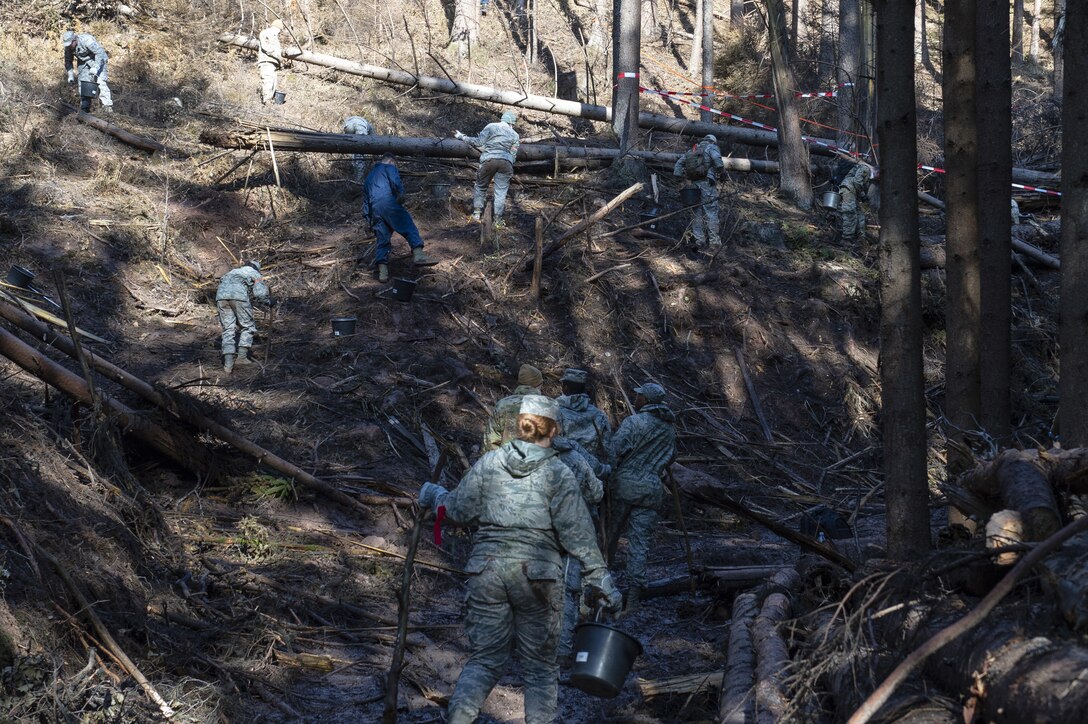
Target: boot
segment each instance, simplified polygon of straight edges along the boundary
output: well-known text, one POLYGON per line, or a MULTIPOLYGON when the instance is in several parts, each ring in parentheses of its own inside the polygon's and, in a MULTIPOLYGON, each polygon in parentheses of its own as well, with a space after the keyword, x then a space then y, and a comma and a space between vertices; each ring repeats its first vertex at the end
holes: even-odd
POLYGON ((424 252, 423 247, 417 247, 412 250, 413 258, 413 263, 417 266, 432 266, 437 265, 439 261, 428 256, 424 252))
POLYGON ((248 357, 249 349, 248 347, 239 347, 238 354, 236 359, 234 362, 235 365, 248 365, 252 364, 252 360, 248 357))
POLYGON ((229 374, 232 370, 234 366, 235 362, 235 354, 223 354, 223 371, 229 374))
POLYGON ((382 263, 378 265, 378 281, 381 283, 385 283, 389 281, 389 269, 388 264, 382 263))

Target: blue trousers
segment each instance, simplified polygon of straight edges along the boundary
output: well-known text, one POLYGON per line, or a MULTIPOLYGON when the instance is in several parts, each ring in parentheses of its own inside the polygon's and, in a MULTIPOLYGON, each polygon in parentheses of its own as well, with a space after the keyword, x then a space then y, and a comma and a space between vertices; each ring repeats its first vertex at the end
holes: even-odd
POLYGON ((372 211, 371 224, 377 240, 375 264, 388 264, 391 248, 391 238, 394 230, 405 238, 412 249, 424 247, 424 243, 414 222, 409 212, 401 204, 395 204, 372 211))

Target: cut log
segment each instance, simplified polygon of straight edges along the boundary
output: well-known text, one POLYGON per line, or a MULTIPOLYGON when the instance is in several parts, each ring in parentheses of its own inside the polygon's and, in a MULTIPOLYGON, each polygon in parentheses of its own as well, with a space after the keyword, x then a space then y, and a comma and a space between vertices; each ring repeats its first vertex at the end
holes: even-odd
MULTIPOLYGON (((276 150, 344 154, 371 154, 392 153, 398 156, 414 156, 455 159, 479 157, 479 152, 463 140, 425 137, 367 136, 317 132, 283 128, 264 129, 239 128, 234 130, 206 129, 201 132, 200 139, 203 143, 221 148, 236 149, 268 149, 269 135, 276 150)), ((590 159, 611 160, 620 157, 620 150, 611 148, 542 144, 524 144, 519 147, 516 169, 520 169, 527 163, 581 160, 590 159)), ((778 162, 737 158, 723 158, 726 170, 742 172, 778 173, 778 162)), ((646 161, 672 167, 681 154, 631 150, 628 154, 646 161)))
POLYGON ((753 699, 751 695, 755 680, 755 655, 750 628, 759 610, 759 596, 755 591, 738 595, 734 601, 727 653, 727 667, 723 677, 721 696, 719 703, 719 717, 721 724, 744 724, 752 719, 753 699))
MULTIPOLYGON (((193 404, 187 404, 183 396, 168 394, 97 355, 87 353, 88 361, 96 371, 191 425, 210 434, 256 460, 259 465, 264 465, 337 502, 362 511, 370 512, 364 504, 251 441, 224 425, 201 414, 193 404)), ((0 302, 0 315, 30 334, 74 358, 75 348, 70 338, 40 323, 9 304, 0 302)), ((58 365, 59 369, 76 379, 69 382, 82 384, 82 380, 58 365)), ((144 421, 143 417, 137 417, 137 421, 144 421)))
MULTIPOLYGON (((117 417, 124 431, 132 434, 185 468, 204 476, 214 476, 221 466, 208 449, 187 433, 174 427, 166 428, 156 424, 109 396, 99 393, 98 397, 104 408, 117 417)), ((0 327, 0 353, 21 368, 50 385, 90 407, 95 403, 84 379, 28 346, 4 328, 0 327)))
MULTIPOLYGON (((288 48, 284 55, 296 61, 334 69, 349 74, 432 91, 539 111, 609 123, 612 115, 611 108, 555 98, 528 94, 519 91, 506 91, 483 85, 459 82, 446 78, 424 76, 382 67, 359 63, 324 54, 305 52, 295 48, 288 48)), ((653 113, 639 112, 639 125, 643 128, 689 135, 713 135, 721 140, 730 141, 759 146, 778 146, 777 134, 770 131, 735 127, 717 123, 707 123, 653 113)), ((226 33, 217 38, 220 43, 255 50, 258 40, 249 36, 226 33)), ((831 147, 836 147, 835 141, 828 139, 811 139, 809 143, 810 153, 832 155, 831 147)))
POLYGON ((1034 450, 1004 450, 993 461, 965 473, 959 483, 969 491, 985 497, 1001 499, 1004 508, 1018 511, 1023 518, 1025 540, 1038 541, 1049 537, 1061 527, 1061 517, 1056 499, 1050 483, 1045 461, 1041 461, 1038 452, 1034 450))
POLYGON ((784 720, 788 701, 785 691, 784 682, 790 660, 788 648, 778 629, 779 625, 789 616, 790 606, 788 597, 784 593, 777 592, 769 595, 764 602, 760 613, 751 624, 751 633, 756 652, 755 720, 761 724, 773 724, 784 720))
MULTIPOLYGON (((1003 548, 1023 542, 1024 526, 1021 514, 1014 510, 1003 510, 992 515, 986 524, 985 531, 986 536, 985 543, 987 549, 1003 548)), ((1004 551, 994 556, 994 562, 1001 567, 1015 564, 1020 554, 1016 551, 1004 551)))
POLYGON ((703 673, 681 675, 663 679, 649 680, 638 678, 637 683, 641 695, 645 699, 660 695, 693 694, 711 689, 719 689, 722 683, 722 672, 709 672, 703 673))
POLYGON ((166 151, 167 147, 151 139, 136 135, 102 119, 88 113, 79 110, 73 106, 62 103, 58 106, 66 113, 76 113, 76 120, 111 136, 135 148, 151 153, 166 151))

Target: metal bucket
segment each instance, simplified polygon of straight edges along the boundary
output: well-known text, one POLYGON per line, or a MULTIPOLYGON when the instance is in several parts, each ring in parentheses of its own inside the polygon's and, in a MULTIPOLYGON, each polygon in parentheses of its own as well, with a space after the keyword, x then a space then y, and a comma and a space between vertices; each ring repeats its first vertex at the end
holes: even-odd
POLYGON ((356 331, 357 318, 354 316, 346 317, 334 318, 331 320, 332 330, 333 337, 349 336, 354 335, 356 331))
POLYGON ((439 201, 447 201, 451 195, 452 183, 448 182, 438 182, 431 184, 430 189, 432 197, 439 201))
POLYGON ((819 205, 826 209, 837 210, 841 201, 841 196, 838 192, 831 191, 823 193, 820 199, 819 205))
POLYGON ((26 289, 35 276, 33 272, 21 266, 16 265, 12 265, 6 277, 6 282, 10 285, 26 289))
POLYGON ((577 626, 573 648, 575 659, 570 675, 571 685, 591 695, 604 698, 613 698, 620 692, 636 658, 642 653, 643 647, 637 639, 614 627, 599 623, 587 622, 577 626))
POLYGON ((99 87, 96 81, 80 81, 79 88, 80 86, 80 96, 86 98, 94 98, 99 96, 99 87))
POLYGON ((687 206, 698 204, 701 202, 701 191, 696 187, 691 186, 680 189, 680 200, 682 205, 687 206))
POLYGON ((273 98, 273 104, 281 105, 285 103, 285 92, 275 91, 273 98))
POLYGON ((391 295, 393 299, 404 302, 410 301, 413 295, 417 282, 413 280, 401 278, 394 278, 392 286, 392 291, 391 295))

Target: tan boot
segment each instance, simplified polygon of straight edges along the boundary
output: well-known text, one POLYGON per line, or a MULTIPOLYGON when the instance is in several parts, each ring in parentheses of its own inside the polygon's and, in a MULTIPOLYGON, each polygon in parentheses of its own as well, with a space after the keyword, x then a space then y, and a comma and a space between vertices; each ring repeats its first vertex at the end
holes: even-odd
POLYGON ((223 371, 229 374, 232 370, 235 363, 235 354, 223 354, 223 371))
POLYGON ((417 247, 413 249, 413 263, 417 266, 433 266, 439 264, 439 261, 426 255, 422 247, 417 247))
POLYGON ((248 355, 249 351, 249 347, 239 347, 238 354, 234 364, 237 365, 249 365, 253 363, 248 355))
POLYGON ((389 281, 389 268, 387 264, 378 264, 378 281, 381 283, 385 283, 389 281))

